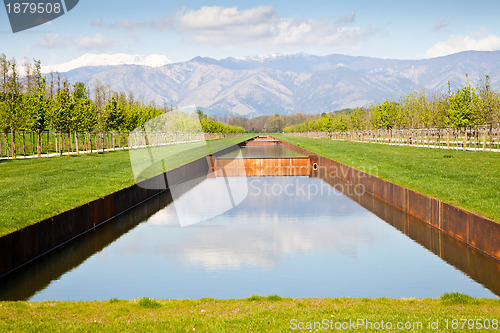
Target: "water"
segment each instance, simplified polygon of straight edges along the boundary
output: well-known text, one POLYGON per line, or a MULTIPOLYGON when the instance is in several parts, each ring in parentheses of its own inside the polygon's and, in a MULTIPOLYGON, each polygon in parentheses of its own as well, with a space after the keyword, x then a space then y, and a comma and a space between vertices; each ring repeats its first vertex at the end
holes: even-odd
MULTIPOLYGON (((390 208, 367 194, 361 202, 371 207, 379 207, 377 216, 318 178, 300 177, 250 177, 231 180, 248 183, 248 192, 241 202, 222 214, 206 219, 206 212, 193 201, 190 214, 200 214, 199 222, 182 227, 168 192, 145 205, 60 249, 2 281, 0 288, 0 299, 59 300, 98 300, 114 298, 131 299, 145 296, 161 299, 199 298, 203 297, 232 298, 274 294, 291 297, 436 297, 445 292, 459 291, 473 296, 495 298, 500 292, 498 274, 500 267, 498 262, 460 243, 399 211, 390 208)), ((213 178, 202 178, 182 197, 187 201, 200 195, 197 190, 215 182, 213 178)), ((217 205, 220 194, 215 189, 211 196, 205 197, 206 203, 217 205)))

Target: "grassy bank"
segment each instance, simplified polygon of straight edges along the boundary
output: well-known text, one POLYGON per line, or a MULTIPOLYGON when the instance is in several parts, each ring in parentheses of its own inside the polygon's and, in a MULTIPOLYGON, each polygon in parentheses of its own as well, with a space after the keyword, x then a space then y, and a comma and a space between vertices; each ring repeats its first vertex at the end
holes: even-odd
POLYGON ((320 327, 319 331, 408 331, 429 332, 446 331, 461 332, 470 331, 469 325, 490 325, 490 329, 481 329, 477 331, 498 331, 498 321, 500 317, 500 300, 475 299, 459 294, 452 294, 436 299, 290 299, 277 296, 262 297, 254 296, 246 299, 234 300, 216 300, 212 299, 159 301, 146 298, 126 301, 113 299, 109 301, 89 302, 0 302, 0 331, 76 331, 80 332, 107 331, 117 332, 128 331, 169 332, 263 332, 318 331, 312 326, 311 330, 306 326, 316 322, 326 326, 320 327), (359 324, 355 329, 335 329, 335 325, 347 325, 350 321, 359 324), (370 329, 370 325, 380 325, 383 320, 385 329, 370 329), (412 329, 397 330, 397 325, 409 325, 412 329), (428 329, 429 322, 439 325, 437 329, 428 329), (475 320, 465 324, 463 328, 460 319, 468 319, 475 320), (458 324, 457 329, 452 329, 452 324, 458 324), (495 322, 497 329, 492 329, 495 322), (393 329, 388 329, 389 322, 393 329), (362 325, 358 320, 364 320, 362 325))
POLYGON ((477 152, 433 149, 341 141, 335 141, 324 139, 315 139, 282 135, 274 135, 289 142, 329 158, 365 171, 379 177, 465 209, 485 216, 500 222, 500 154, 492 152, 477 152))
MULTIPOLYGON (((87 154, 48 158, 9 160, 0 160, 0 231, 0 235, 3 235, 111 193, 135 183, 128 151, 118 151, 116 152, 87 154)), ((189 149, 200 145, 192 143, 167 146, 170 155, 180 154, 174 159, 166 161, 165 169, 169 170, 194 160, 207 154, 207 149, 189 149)), ((250 136, 209 141, 211 152, 223 149, 250 136)))

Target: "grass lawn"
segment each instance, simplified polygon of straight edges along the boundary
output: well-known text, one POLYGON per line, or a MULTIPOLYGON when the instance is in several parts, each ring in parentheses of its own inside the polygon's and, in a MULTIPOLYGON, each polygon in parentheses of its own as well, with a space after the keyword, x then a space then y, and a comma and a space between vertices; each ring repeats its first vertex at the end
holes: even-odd
POLYGON ((422 148, 342 141, 334 141, 326 139, 314 139, 302 137, 295 137, 277 134, 276 137, 342 163, 349 165, 400 185, 495 220, 500 222, 500 154, 492 152, 481 152, 446 150, 426 148, 422 148))
MULTIPOLYGON (((101 197, 131 185, 135 183, 128 151, 119 151, 114 152, 46 158, 7 160, 0 160, 0 235, 3 235, 101 197)), ((200 145, 195 143, 186 143, 166 147, 173 156, 177 152, 183 152, 174 159, 167 161, 166 170, 172 169, 206 155, 207 149, 189 149, 200 145)), ((215 152, 252 136, 243 136, 209 141, 211 151, 215 152)))
POLYGON ((476 331, 500 331, 498 321, 500 317, 500 300, 473 299, 465 295, 452 293, 438 299, 292 299, 275 296, 262 297, 257 296, 236 300, 216 300, 212 299, 159 301, 147 298, 136 300, 116 300, 89 302, 0 302, 0 331, 51 331, 91 332, 98 331, 115 332, 132 331, 163 332, 260 332, 318 331, 312 326, 316 323, 328 326, 318 327, 320 331, 405 331, 432 332, 447 331, 460 332, 471 331, 469 324, 476 331), (335 324, 347 326, 350 321, 360 325, 353 329, 335 329, 335 324), (381 325, 382 321, 385 329, 370 329, 370 325, 381 325), (397 325, 406 325, 412 329, 397 330, 397 325), (489 325, 489 329, 475 329, 480 325, 489 325), (434 329, 427 328, 430 322, 435 323, 434 329), (470 319, 466 324, 460 319, 470 319), (393 329, 389 329, 389 322, 393 329))

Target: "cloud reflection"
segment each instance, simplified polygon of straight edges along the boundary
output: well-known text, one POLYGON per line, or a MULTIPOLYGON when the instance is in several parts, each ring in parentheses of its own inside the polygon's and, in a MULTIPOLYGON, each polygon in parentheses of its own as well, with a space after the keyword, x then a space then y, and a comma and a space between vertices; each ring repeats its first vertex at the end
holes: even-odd
MULTIPOLYGON (((241 204, 223 214, 187 228, 181 228, 175 209, 178 205, 171 205, 160 211, 148 220, 147 229, 158 237, 148 237, 147 247, 142 251, 152 251, 156 254, 172 258, 184 265, 199 267, 211 271, 238 270, 245 266, 263 269, 273 268, 288 257, 333 252, 356 262, 358 253, 358 247, 374 242, 378 236, 364 226, 367 219, 377 218, 344 196, 318 194, 312 196, 308 193, 296 192, 293 196, 275 196, 270 193, 260 196, 249 195, 241 204)), ((268 186, 277 184, 286 185, 299 179, 300 183, 322 182, 321 180, 304 177, 268 177, 260 179, 259 185, 268 186)), ((190 207, 190 213, 198 220, 197 214, 205 215, 207 205, 213 205, 213 209, 217 209, 219 193, 212 191, 212 197, 206 197, 197 204, 190 207)), ((213 190, 214 179, 206 179, 183 196, 190 199, 204 191, 206 185, 213 190)), ((134 246, 135 251, 140 250, 134 246)))

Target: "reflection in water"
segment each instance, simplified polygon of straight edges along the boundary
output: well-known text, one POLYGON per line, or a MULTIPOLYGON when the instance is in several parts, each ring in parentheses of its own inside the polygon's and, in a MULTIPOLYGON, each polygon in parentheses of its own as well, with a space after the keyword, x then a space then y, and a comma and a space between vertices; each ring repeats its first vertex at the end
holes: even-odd
POLYGON ((233 208, 244 200, 248 193, 247 178, 214 177, 212 172, 208 178, 204 175, 185 182, 181 185, 171 187, 171 192, 178 222, 183 227, 195 224, 218 215, 233 208), (211 198, 213 194, 217 194, 216 200, 207 200, 207 198, 211 198), (186 192, 186 188, 193 188, 195 189, 186 192))
MULTIPOLYGON (((437 297, 443 293, 455 290, 475 296, 494 297, 493 293, 439 257, 467 272, 489 270, 490 277, 482 273, 470 275, 498 294, 499 263, 465 246, 420 222, 411 220, 408 216, 368 196, 354 198, 360 205, 335 190, 320 179, 304 177, 263 177, 248 179, 248 195, 240 204, 223 214, 186 227, 181 226, 168 196, 161 199, 168 205, 128 232, 116 233, 117 240, 94 247, 92 251, 97 251, 76 268, 54 276, 43 285, 18 298, 30 297, 34 300, 83 300, 108 299, 113 297, 130 299, 145 296, 164 299, 212 297, 219 298, 234 298, 260 294, 277 294, 293 297, 437 297), (438 255, 434 255, 410 238, 416 239, 438 255), (376 215, 363 208, 368 206, 376 215)), ((210 178, 194 186, 184 197, 195 194, 210 178)), ((69 260, 62 251, 48 266, 52 267, 62 260, 69 260)), ((216 204, 220 194, 214 192, 205 201, 216 204)), ((83 246, 75 252, 87 253, 78 260, 84 260, 88 254, 83 246)), ((201 206, 193 204, 190 212, 195 215, 201 206)), ((9 290, 16 290, 16 282, 10 282, 9 290)), ((6 298, 5 289, 0 296, 6 298)))
POLYGON ((36 292, 45 288, 54 280, 60 279, 63 274, 78 267, 81 263, 91 256, 97 253, 134 228, 142 221, 147 219, 156 212, 172 202, 170 193, 166 192, 150 199, 147 204, 141 205, 122 215, 79 237, 59 248, 54 250, 29 264, 0 279, 0 300, 26 300, 33 296, 36 292))

